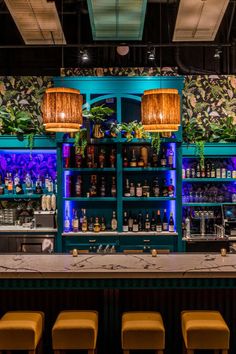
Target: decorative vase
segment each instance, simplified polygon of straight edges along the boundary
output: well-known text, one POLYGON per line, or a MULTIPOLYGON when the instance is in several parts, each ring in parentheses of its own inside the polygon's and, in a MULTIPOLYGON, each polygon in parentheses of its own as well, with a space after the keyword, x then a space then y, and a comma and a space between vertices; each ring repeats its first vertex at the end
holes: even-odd
POLYGON ((98 138, 99 139, 104 137, 104 134, 101 128, 101 124, 95 123, 93 127, 93 136, 94 138, 98 138))

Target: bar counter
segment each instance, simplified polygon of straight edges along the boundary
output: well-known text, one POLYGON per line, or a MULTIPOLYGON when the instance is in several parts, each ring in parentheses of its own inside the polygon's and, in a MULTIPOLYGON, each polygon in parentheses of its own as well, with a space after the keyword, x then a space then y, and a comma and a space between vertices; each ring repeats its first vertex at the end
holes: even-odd
POLYGON ((176 254, 158 254, 155 258, 150 254, 87 254, 89 255, 80 254, 76 257, 64 254, 34 255, 12 254, 5 254, 0 256, 0 278, 8 278, 53 279, 64 278, 79 279, 106 279, 123 278, 128 279, 138 278, 142 279, 153 278, 158 278, 162 279, 171 278, 236 278, 236 254, 229 254, 222 256, 218 253, 180 253, 176 254))

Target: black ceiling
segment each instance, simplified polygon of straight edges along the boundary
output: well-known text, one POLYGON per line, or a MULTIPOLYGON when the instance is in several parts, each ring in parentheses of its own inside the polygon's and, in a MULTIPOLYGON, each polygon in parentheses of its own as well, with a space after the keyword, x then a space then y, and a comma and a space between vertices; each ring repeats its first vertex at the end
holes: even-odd
POLYGON ((159 0, 152 0, 148 1, 142 41, 126 43, 130 46, 129 54, 125 56, 119 56, 116 51, 116 46, 120 42, 94 42, 92 37, 86 0, 55 0, 63 24, 63 28, 67 43, 65 47, 42 46, 30 48, 25 48, 24 43, 5 5, 4 0, 0 0, 0 75, 58 75, 60 67, 109 67, 120 66, 124 67, 151 66, 166 66, 179 67, 179 73, 214 73, 221 74, 236 73, 236 0, 230 2, 215 41, 207 43, 183 43, 173 44, 172 39, 179 0, 166 0, 160 4, 159 0), (85 64, 80 60, 80 51, 84 45, 92 45, 87 48, 90 56, 89 62, 85 64), (147 59, 147 45, 156 45, 156 59, 154 63, 147 59), (222 47, 221 59, 214 59, 214 52, 218 45, 222 47))

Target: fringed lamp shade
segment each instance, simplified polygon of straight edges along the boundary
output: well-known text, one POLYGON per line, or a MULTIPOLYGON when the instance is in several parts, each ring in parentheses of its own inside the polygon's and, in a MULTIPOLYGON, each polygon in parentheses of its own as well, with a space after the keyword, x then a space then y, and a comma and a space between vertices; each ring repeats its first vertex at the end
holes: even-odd
POLYGON ((168 132, 177 131, 180 124, 180 97, 177 89, 154 89, 145 91, 142 97, 141 106, 141 117, 143 126, 145 130, 151 132, 168 132))
POLYGON ((82 123, 82 106, 83 98, 79 90, 68 88, 63 88, 52 88, 46 89, 43 100, 42 110, 43 118, 43 122, 45 126, 46 131, 57 132, 75 132, 79 130, 82 123))

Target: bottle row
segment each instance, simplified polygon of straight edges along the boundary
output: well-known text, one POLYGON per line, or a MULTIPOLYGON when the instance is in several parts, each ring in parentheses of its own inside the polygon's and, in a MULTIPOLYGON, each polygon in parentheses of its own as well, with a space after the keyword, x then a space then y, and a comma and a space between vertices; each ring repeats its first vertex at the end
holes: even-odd
POLYGON ((46 192, 52 193, 53 192, 57 193, 57 179, 53 180, 51 176, 46 175, 44 179, 39 174, 35 181, 28 172, 22 180, 17 172, 13 177, 11 172, 7 172, 3 178, 0 174, 0 194, 4 194, 5 192, 9 194, 31 194, 33 193, 38 194, 42 194, 46 192))
MULTIPOLYGON (((144 231, 147 232, 151 231, 156 232, 175 232, 173 213, 171 212, 168 219, 167 215, 167 211, 165 208, 161 217, 161 211, 157 209, 157 216, 153 210, 151 217, 148 211, 143 215, 141 211, 137 214, 133 214, 130 212, 124 211, 122 228, 123 232, 140 232, 144 231)), ((109 221, 103 216, 100 217, 96 216, 87 216, 86 209, 81 209, 81 213, 78 209, 73 209, 73 214, 70 218, 68 207, 66 209, 64 224, 64 232, 98 232, 96 233, 107 231, 117 231, 117 219, 115 210, 112 213, 112 217, 109 221)))
MULTIPOLYGON (((115 176, 105 178, 104 176, 91 175, 89 184, 84 183, 84 177, 80 175, 75 176, 69 175, 65 175, 65 197, 72 197, 70 196, 81 197, 85 196, 88 197, 105 197, 107 196, 116 197, 117 193, 116 180, 115 176)), ((131 181, 126 177, 123 193, 124 197, 175 197, 175 189, 172 178, 167 184, 167 179, 164 178, 160 184, 158 177, 155 177, 152 181, 144 180, 144 183, 131 181)))
POLYGON ((192 185, 183 189, 183 194, 182 199, 183 203, 202 202, 215 202, 219 203, 226 202, 236 202, 236 191, 234 187, 232 186, 227 186, 224 184, 219 185, 221 186, 213 186, 208 184, 203 186, 192 185))
POLYGON ((130 181, 129 181, 128 177, 125 181, 124 192, 124 197, 152 197, 150 196, 157 197, 174 197, 175 195, 175 188, 173 184, 173 180, 171 178, 169 183, 168 184, 166 179, 163 179, 160 185, 159 180, 157 176, 150 184, 147 180, 144 180, 144 183, 138 182, 137 183, 130 181))
MULTIPOLYGON (((72 146, 68 145, 64 145, 63 150, 63 162, 64 168, 69 168, 73 167, 78 168, 106 168, 104 167, 115 168, 116 166, 116 148, 113 147, 108 149, 105 147, 98 147, 94 145, 89 145, 86 150, 86 153, 84 157, 77 151, 77 149, 74 150, 72 146)), ((123 151, 123 167, 165 167, 174 168, 174 151, 171 144, 168 146, 163 145, 161 150, 159 154, 158 154, 149 147, 145 146, 124 148, 123 151)))
POLYGON ((183 179, 188 178, 235 178, 236 180, 236 170, 233 165, 229 163, 225 164, 224 162, 215 164, 214 162, 208 162, 202 166, 201 166, 199 162, 198 163, 194 163, 190 164, 187 168, 183 168, 182 171, 182 177, 183 179))

